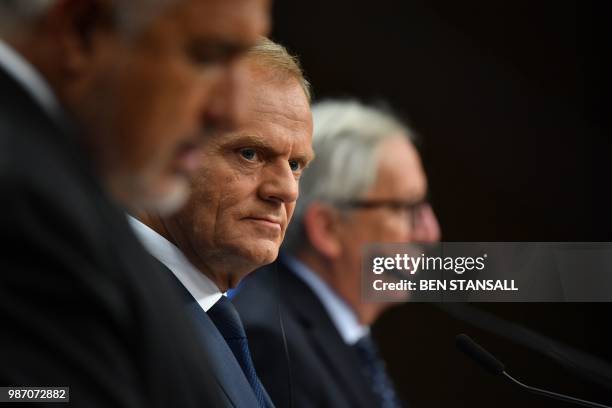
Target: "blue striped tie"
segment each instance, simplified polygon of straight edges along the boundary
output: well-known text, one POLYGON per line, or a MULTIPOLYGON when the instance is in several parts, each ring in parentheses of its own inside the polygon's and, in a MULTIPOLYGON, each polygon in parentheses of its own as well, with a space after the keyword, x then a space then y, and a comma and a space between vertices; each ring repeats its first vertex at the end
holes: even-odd
POLYGON ((258 378, 252 360, 245 331, 237 310, 226 296, 222 296, 221 299, 210 308, 207 313, 223 336, 242 369, 258 400, 260 407, 265 408, 264 393, 263 387, 258 378))
POLYGON ((354 346, 359 356, 362 367, 362 372, 372 386, 372 390, 380 403, 379 407, 384 408, 398 408, 403 406, 396 393, 390 378, 388 377, 383 360, 379 356, 377 347, 370 335, 366 335, 359 340, 354 346))

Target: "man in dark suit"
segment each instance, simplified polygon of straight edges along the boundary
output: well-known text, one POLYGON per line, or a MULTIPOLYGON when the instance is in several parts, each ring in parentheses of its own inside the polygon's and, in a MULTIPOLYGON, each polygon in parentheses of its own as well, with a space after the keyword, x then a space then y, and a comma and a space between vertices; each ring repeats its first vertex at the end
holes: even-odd
POLYGON ((402 396, 393 386, 376 346, 369 333, 369 327, 389 304, 363 302, 360 291, 361 251, 364 244, 371 242, 435 241, 439 239, 439 228, 434 213, 426 201, 427 183, 418 154, 411 141, 411 131, 387 112, 349 101, 328 101, 313 105, 314 134, 313 145, 317 158, 302 178, 295 218, 288 231, 278 262, 254 273, 239 286, 233 299, 241 315, 251 342, 255 364, 264 384, 274 399, 286 406, 305 407, 394 407, 402 405, 402 397, 409 401, 409 390, 402 396), (269 319, 281 311, 282 321, 269 319), (286 341, 288 358, 281 351, 286 341))
POLYGON ((235 405, 243 407, 269 407, 273 405, 254 368, 245 332, 239 317, 232 304, 223 293, 235 286, 245 275, 275 259, 294 208, 298 193, 298 181, 304 168, 312 158, 311 138, 312 130, 309 87, 296 60, 281 46, 263 38, 246 56, 245 118, 236 131, 219 133, 203 142, 203 160, 191 181, 193 194, 185 207, 173 216, 161 216, 151 211, 132 219, 133 227, 149 251, 169 269, 168 274, 183 292, 187 312, 197 320, 202 344, 210 352, 213 375, 235 405))
POLYGON ((124 209, 143 206, 167 211, 182 203, 187 191, 187 174, 192 170, 201 127, 226 128, 236 121, 235 93, 240 91, 242 63, 237 54, 251 46, 267 28, 267 3, 257 0, 216 0, 136 1, 80 0, 16 1, 0 0, 0 226, 0 322, 0 386, 70 386, 70 403, 80 407, 193 407, 233 405, 210 374, 210 362, 197 340, 197 329, 183 313, 180 294, 170 285, 174 284, 135 238, 125 218, 124 209))

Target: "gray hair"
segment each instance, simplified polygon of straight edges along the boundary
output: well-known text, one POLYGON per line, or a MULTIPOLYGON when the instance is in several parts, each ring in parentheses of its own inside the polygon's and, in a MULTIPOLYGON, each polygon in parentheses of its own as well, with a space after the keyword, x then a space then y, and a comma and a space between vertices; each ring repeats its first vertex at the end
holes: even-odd
POLYGON ((379 159, 378 148, 383 141, 404 134, 412 141, 415 135, 410 128, 386 110, 365 105, 353 100, 330 100, 317 103, 312 108, 314 128, 313 133, 313 148, 316 158, 302 176, 300 182, 300 194, 292 220, 286 234, 283 245, 284 249, 294 252, 303 247, 307 240, 303 225, 303 217, 309 206, 316 201, 330 204, 357 199, 371 189, 376 180, 379 159))
MULTIPOLYGON (((0 34, 7 34, 14 30, 32 23, 43 16, 58 0, 0 0, 0 34)), ((113 2, 115 9, 115 20, 118 26, 126 32, 132 32, 148 19, 152 17, 170 3, 177 0, 114 0, 113 2)))

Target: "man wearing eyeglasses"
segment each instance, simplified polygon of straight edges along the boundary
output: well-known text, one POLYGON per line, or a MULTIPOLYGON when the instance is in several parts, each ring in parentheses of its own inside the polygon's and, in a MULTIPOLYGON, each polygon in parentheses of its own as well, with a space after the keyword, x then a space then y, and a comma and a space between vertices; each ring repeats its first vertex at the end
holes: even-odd
POLYGON ((246 327, 259 376, 277 404, 298 407, 404 407, 402 399, 389 378, 375 344, 370 337, 369 327, 389 304, 362 302, 360 288, 361 254, 363 245, 374 242, 434 242, 439 240, 440 230, 432 208, 427 202, 427 180, 418 154, 412 142, 413 132, 387 112, 352 101, 326 101, 313 106, 314 133, 313 146, 317 158, 303 175, 300 184, 300 197, 278 261, 273 265, 257 272, 240 286, 233 298, 246 327), (282 323, 268 317, 280 309, 282 323), (286 339, 287 357, 277 351, 285 346, 282 331, 286 339))

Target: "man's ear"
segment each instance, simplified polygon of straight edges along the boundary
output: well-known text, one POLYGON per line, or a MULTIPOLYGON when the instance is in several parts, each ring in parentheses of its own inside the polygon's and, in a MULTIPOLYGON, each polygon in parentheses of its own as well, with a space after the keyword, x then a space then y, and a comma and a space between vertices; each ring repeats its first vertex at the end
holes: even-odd
POLYGON ((115 22, 113 5, 107 0, 58 0, 53 5, 42 24, 47 26, 46 33, 54 33, 57 42, 59 54, 53 58, 61 58, 63 62, 63 75, 73 76, 85 71, 100 58, 101 54, 105 52, 100 45, 111 36, 115 34, 114 30, 115 22))
POLYGON ((340 256, 342 252, 341 242, 338 238, 339 216, 337 210, 323 203, 317 202, 313 202, 306 211, 303 218, 303 224, 306 236, 313 247, 327 258, 334 259, 340 256))

